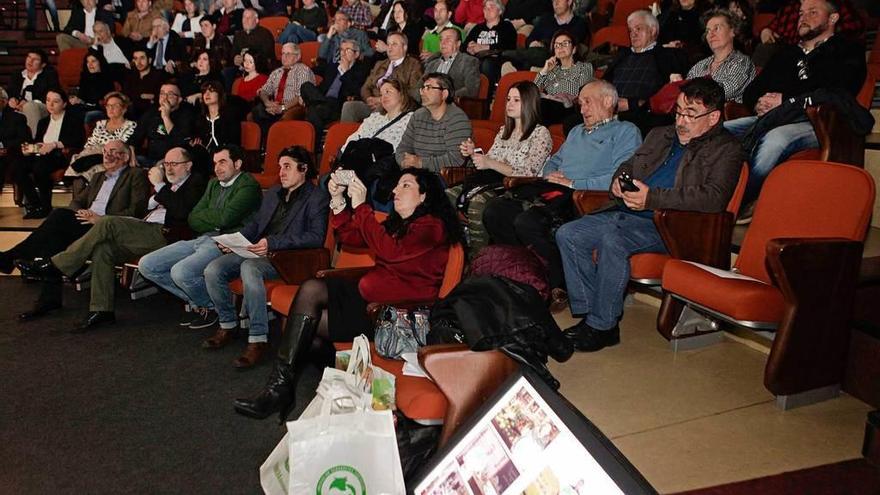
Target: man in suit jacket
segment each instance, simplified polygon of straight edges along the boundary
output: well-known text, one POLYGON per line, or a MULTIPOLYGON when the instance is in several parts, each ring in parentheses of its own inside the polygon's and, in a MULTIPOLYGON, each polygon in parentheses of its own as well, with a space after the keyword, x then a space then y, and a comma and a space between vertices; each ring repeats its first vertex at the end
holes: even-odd
POLYGON ((82 333, 102 325, 115 322, 114 305, 114 290, 116 283, 114 266, 130 261, 178 240, 192 236, 186 219, 204 192, 206 183, 204 178, 197 174, 192 174, 192 157, 186 149, 177 147, 169 150, 165 157, 163 167, 155 167, 149 171, 149 178, 156 192, 149 198, 148 205, 150 211, 143 220, 133 217, 109 216, 96 219, 93 228, 63 251, 49 258, 17 264, 24 275, 40 279, 50 283, 59 283, 63 274, 73 278, 91 259, 91 297, 89 311, 85 319, 71 330, 72 333, 82 333))
MULTIPOLYGON (((309 82, 303 83, 301 90, 301 95, 307 108, 306 119, 312 124, 315 129, 325 129, 328 124, 339 119, 343 103, 348 100, 357 97, 369 71, 366 62, 359 60, 360 53, 358 44, 352 40, 344 40, 341 45, 341 56, 339 62, 326 65, 321 84, 317 86, 309 82)), ((320 137, 316 135, 316 146, 320 137)))
POLYGON ((229 286, 230 281, 241 278, 244 286, 243 307, 247 308, 249 320, 249 336, 246 351, 233 362, 236 368, 250 368, 263 358, 268 350, 268 319, 264 280, 281 278, 267 256, 272 251, 289 249, 316 248, 323 245, 326 234, 329 211, 329 194, 322 188, 317 187, 310 182, 317 174, 309 152, 298 146, 282 150, 279 156, 280 184, 270 189, 264 196, 258 215, 239 232, 254 245, 247 248, 257 258, 245 258, 231 252, 212 261, 203 272, 208 291, 219 317, 220 327, 214 336, 204 342, 204 348, 218 349, 226 345, 237 334, 238 317, 229 286))
MULTIPOLYGON (((428 59, 425 63, 425 73, 438 72, 448 74, 454 83, 455 91, 454 97, 474 97, 478 95, 480 82, 479 59, 465 52, 460 51, 461 40, 458 28, 454 27, 449 27, 442 30, 440 34, 440 52, 428 59)), ((421 101, 419 87, 410 87, 410 95, 417 101, 421 101)))
POLYGON ((63 33, 59 33, 56 37, 56 41, 60 51, 64 51, 70 48, 87 48, 95 43, 94 22, 99 21, 105 23, 112 30, 115 25, 115 20, 112 13, 103 9, 98 9, 97 4, 97 0, 82 0, 82 8, 73 8, 70 19, 64 29, 63 33))
POLYGON ((13 163, 21 159, 21 143, 31 140, 31 134, 24 116, 7 107, 8 96, 4 88, 0 88, 0 191, 2 189, 6 174, 6 168, 8 163, 13 163))
MULTIPOLYGON (((44 259, 59 253, 90 230, 97 220, 106 216, 142 217, 146 211, 150 185, 142 170, 128 166, 133 156, 133 151, 123 141, 110 141, 103 146, 103 163, 105 171, 97 173, 88 186, 75 195, 67 208, 55 208, 38 228, 23 241, 8 251, 0 252, 0 272, 9 273, 13 270, 13 260, 32 260, 38 258, 44 259)), ((26 320, 36 318, 61 307, 61 284, 45 284, 34 309, 20 314, 19 319, 26 320)))
POLYGON ((164 69, 168 74, 174 74, 178 72, 182 62, 186 59, 187 55, 186 46, 177 33, 170 30, 170 26, 168 22, 164 17, 153 19, 151 35, 146 45, 151 55, 153 68, 160 70, 164 69))
POLYGON ((379 87, 384 80, 392 77, 400 82, 407 88, 413 88, 419 85, 423 72, 419 60, 407 55, 408 38, 401 33, 395 32, 387 35, 387 59, 377 62, 361 88, 361 96, 363 101, 352 101, 344 103, 341 120, 359 122, 381 107, 381 103, 379 87))

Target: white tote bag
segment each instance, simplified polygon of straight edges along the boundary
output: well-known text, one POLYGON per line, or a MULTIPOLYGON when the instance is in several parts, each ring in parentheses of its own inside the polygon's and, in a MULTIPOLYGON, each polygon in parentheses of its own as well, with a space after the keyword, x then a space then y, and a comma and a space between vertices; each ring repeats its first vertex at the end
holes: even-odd
MULTIPOLYGON (((375 494, 405 495, 405 489, 391 411, 364 410, 345 414, 320 416, 287 423, 290 461, 290 474, 289 495, 326 495, 341 493, 354 495, 375 494)), ((322 407, 322 413, 328 408, 322 407)))

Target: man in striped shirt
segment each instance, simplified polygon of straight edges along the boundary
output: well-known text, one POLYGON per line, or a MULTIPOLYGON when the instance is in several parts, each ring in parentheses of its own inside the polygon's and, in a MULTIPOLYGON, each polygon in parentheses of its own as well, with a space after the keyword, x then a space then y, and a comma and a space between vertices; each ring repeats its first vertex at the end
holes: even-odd
POLYGON ((434 72, 424 76, 422 85, 419 90, 423 107, 415 111, 409 123, 396 152, 396 158, 401 168, 412 167, 424 168, 438 173, 441 168, 461 165, 464 159, 460 152, 460 143, 471 136, 472 130, 470 122, 466 114, 452 102, 455 92, 453 80, 446 74, 434 72))

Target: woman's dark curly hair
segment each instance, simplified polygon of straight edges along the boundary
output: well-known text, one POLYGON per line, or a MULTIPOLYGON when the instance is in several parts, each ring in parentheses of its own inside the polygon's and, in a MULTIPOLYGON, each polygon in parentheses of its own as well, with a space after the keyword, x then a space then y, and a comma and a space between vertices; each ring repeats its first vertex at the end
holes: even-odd
POLYGON ((399 238, 407 234, 408 226, 416 219, 424 215, 431 215, 441 220, 446 232, 446 241, 449 245, 462 242, 463 238, 462 226, 459 221, 458 216, 446 194, 443 182, 438 175, 425 169, 410 167, 400 171, 399 177, 408 174, 414 177, 419 187, 419 192, 425 194, 425 200, 416 208, 411 216, 405 219, 401 218, 399 214, 392 209, 391 213, 383 224, 387 233, 392 236, 399 238))

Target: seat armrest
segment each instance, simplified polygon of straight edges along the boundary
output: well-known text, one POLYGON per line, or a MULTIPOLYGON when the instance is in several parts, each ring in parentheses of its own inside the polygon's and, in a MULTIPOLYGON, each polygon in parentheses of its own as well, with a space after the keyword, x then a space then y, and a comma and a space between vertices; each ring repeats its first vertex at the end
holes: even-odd
POLYGON ((330 269, 318 271, 315 275, 315 278, 341 278, 355 280, 359 279, 374 267, 353 267, 351 268, 330 269))
POLYGON ((842 115, 829 104, 823 104, 817 106, 807 107, 806 112, 819 142, 820 160, 850 164, 864 168, 865 137, 857 134, 853 131, 842 115))
POLYGON ((730 266, 731 240, 734 223, 733 215, 729 212, 708 213, 674 210, 657 210, 654 214, 654 221, 668 251, 673 258, 700 263, 727 270, 730 266))
POLYGON ((421 347, 418 354, 419 362, 447 399, 448 404, 439 444, 442 447, 460 425, 468 419, 497 389, 508 377, 518 369, 518 364, 500 351, 473 352, 464 344, 446 344, 421 347))
POLYGON ((505 188, 510 189, 522 185, 531 183, 536 182, 543 179, 539 177, 513 176, 509 176, 504 178, 503 184, 505 188))
POLYGON ((329 268, 330 254, 325 248, 313 248, 311 249, 300 249, 282 250, 270 252, 268 257, 272 264, 286 284, 298 285, 315 276, 316 272, 329 268))
POLYGON ((608 191, 584 190, 575 190, 572 195, 572 199, 578 212, 582 216, 592 212, 611 201, 608 191))
POLYGON ((766 261, 770 277, 782 293, 786 307, 783 318, 778 327, 765 370, 765 386, 776 395, 790 394, 841 383, 844 377, 850 334, 849 324, 864 243, 842 238, 776 238, 766 244, 766 261))
POLYGON ((445 167, 441 168, 440 173, 441 176, 446 183, 447 187, 452 187, 460 184, 464 182, 465 178, 475 172, 477 168, 460 166, 455 166, 451 167, 445 167))

